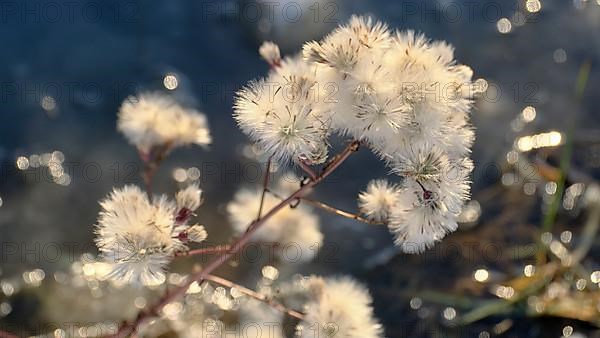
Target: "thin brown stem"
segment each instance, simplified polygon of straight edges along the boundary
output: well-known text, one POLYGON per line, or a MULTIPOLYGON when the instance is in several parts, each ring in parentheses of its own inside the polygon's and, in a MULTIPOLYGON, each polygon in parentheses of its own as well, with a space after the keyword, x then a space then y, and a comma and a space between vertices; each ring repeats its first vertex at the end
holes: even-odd
POLYGON ((387 223, 372 220, 368 219, 356 214, 342 210, 327 204, 320 201, 304 197, 300 199, 302 201, 311 204, 311 205, 339 216, 340 216, 358 221, 369 224, 378 225, 384 225, 387 223))
POLYGON ((231 247, 228 245, 218 245, 220 246, 202 248, 185 251, 178 252, 174 255, 177 257, 183 257, 201 255, 205 255, 222 253, 228 251, 231 247))
POLYGON ((273 207, 265 214, 261 218, 254 221, 248 226, 248 230, 222 255, 217 257, 209 263, 201 270, 190 276, 183 284, 172 290, 167 292, 160 298, 158 302, 151 306, 146 310, 139 313, 133 321, 126 323, 119 328, 117 333, 113 337, 121 338, 127 337, 136 332, 137 328, 141 323, 150 318, 159 314, 163 307, 184 294, 189 287, 194 281, 199 282, 205 279, 215 270, 230 259, 246 245, 250 240, 252 235, 269 219, 282 209, 300 198, 312 188, 319 184, 332 173, 352 154, 358 150, 360 143, 359 141, 352 141, 332 162, 331 161, 315 179, 311 179, 299 188, 284 200, 273 207))
MULTIPOLYGON (((329 162, 325 168, 324 167, 321 176, 322 176, 327 172, 331 173, 337 169, 350 155, 358 150, 361 143, 360 141, 353 141, 349 143, 343 151, 337 155, 335 157, 331 162, 329 162)), ((327 176, 329 175, 324 175, 327 176)))
MULTIPOLYGON (((209 247, 189 250, 185 251, 176 252, 174 256, 177 257, 185 257, 205 255, 220 254, 226 252, 231 249, 231 245, 219 245, 217 246, 209 247)), ((271 243, 265 243, 271 245, 274 249, 281 245, 275 241, 271 243)))
POLYGON ((317 175, 311 167, 303 160, 299 160, 298 163, 299 167, 312 179, 314 179, 318 176, 317 175))
POLYGON ((152 199, 153 189, 152 191, 153 183, 153 179, 157 171, 158 167, 159 166, 152 163, 147 163, 144 167, 143 178, 147 194, 150 199, 152 199))
POLYGON ((270 173, 272 160, 272 156, 271 155, 268 159, 266 166, 266 170, 263 181, 263 188, 260 201, 257 219, 260 219, 262 213, 265 197, 266 194, 269 188, 270 173))
POLYGON ((144 163, 144 169, 142 175, 148 197, 152 200, 153 186, 154 177, 159 168, 161 164, 172 149, 172 142, 168 142, 160 146, 158 146, 152 149, 147 153, 140 152, 140 157, 144 163))
POLYGON ((283 313, 300 320, 304 320, 304 315, 301 313, 292 309, 290 309, 268 297, 267 296, 223 278, 217 276, 211 275, 205 276, 205 280, 213 282, 229 288, 234 288, 241 292, 241 293, 253 298, 266 304, 283 313))

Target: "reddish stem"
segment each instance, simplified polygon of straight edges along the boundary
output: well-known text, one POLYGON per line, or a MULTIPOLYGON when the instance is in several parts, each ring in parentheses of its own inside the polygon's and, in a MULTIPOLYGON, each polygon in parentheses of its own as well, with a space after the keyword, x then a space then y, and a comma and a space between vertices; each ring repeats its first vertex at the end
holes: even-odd
POLYGON ((140 152, 140 157, 144 163, 143 178, 147 194, 151 201, 152 198, 152 192, 153 180, 156 173, 159 167, 162 162, 166 157, 172 148, 172 142, 168 142, 163 145, 156 147, 149 152, 148 154, 140 152))
POLYGON ((323 170, 316 178, 310 180, 285 199, 268 211, 265 215, 251 223, 248 227, 247 231, 222 255, 217 257, 201 270, 195 273, 180 286, 164 294, 157 303, 145 310, 140 312, 133 321, 126 323, 119 328, 117 333, 112 337, 123 338, 134 334, 140 324, 145 320, 151 317, 159 315, 162 308, 184 294, 193 282, 199 282, 206 279, 211 273, 231 258, 245 246, 249 242, 252 235, 270 218, 283 208, 291 204, 300 198, 312 188, 320 183, 333 172, 353 153, 357 151, 360 144, 360 141, 353 141, 328 165, 323 170))
POLYGON ((264 177, 263 183, 263 187, 258 213, 257 219, 260 219, 262 212, 263 207, 266 193, 268 190, 270 175, 271 166, 272 160, 272 155, 268 160, 266 166, 266 171, 264 177))
POLYGON ((228 245, 219 245, 221 246, 210 247, 190 250, 188 251, 177 252, 175 255, 177 257, 183 257, 199 255, 212 254, 222 253, 228 251, 231 247, 228 245))
POLYGON ((317 175, 311 167, 303 160, 300 160, 299 159, 298 164, 303 171, 312 179, 314 179, 318 176, 317 175))
POLYGON ((345 211, 319 201, 307 198, 303 198, 300 200, 310 204, 316 207, 334 214, 340 216, 344 217, 365 223, 369 224, 378 225, 384 225, 387 223, 372 220, 365 218, 360 215, 345 211))

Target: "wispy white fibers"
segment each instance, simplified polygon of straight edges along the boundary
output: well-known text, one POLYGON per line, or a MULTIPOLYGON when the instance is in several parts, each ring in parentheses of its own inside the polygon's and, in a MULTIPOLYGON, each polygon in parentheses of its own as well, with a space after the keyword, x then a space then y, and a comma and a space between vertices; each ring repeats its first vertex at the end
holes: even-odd
POLYGON ((397 205, 399 199, 400 189, 398 185, 392 184, 385 180, 380 179, 371 181, 365 191, 360 193, 359 198, 359 208, 368 218, 375 221, 384 222, 388 221, 393 208, 397 205))
POLYGON ((234 106, 234 117, 242 130, 255 142, 278 161, 284 163, 301 159, 306 161, 319 163, 325 160, 329 128, 329 124, 322 110, 327 107, 319 104, 317 83, 314 77, 314 66, 305 63, 300 57, 284 58, 280 65, 272 69, 267 79, 252 82, 238 93, 234 106))
POLYGON ((304 306, 305 319, 300 323, 297 331, 300 338, 334 337, 357 338, 376 338, 383 337, 383 328, 373 316, 372 300, 366 288, 349 277, 329 278, 313 277, 307 281, 311 300, 304 306))
MULTIPOLYGON (((266 242, 275 246, 275 251, 280 259, 293 262, 303 262, 312 260, 317 253, 323 242, 323 235, 320 230, 319 218, 313 213, 310 207, 301 204, 293 208, 287 207, 282 209, 271 217, 253 236, 253 240, 257 241, 266 242)), ((233 200, 227 206, 228 217, 236 233, 243 234, 251 222, 256 219, 262 195, 262 188, 249 189, 243 188, 236 193, 233 200)), ((299 188, 300 180, 290 174, 282 176, 272 189, 281 197, 292 192, 290 188, 292 182, 299 188)), ((263 208, 265 212, 281 202, 280 198, 268 192, 264 199, 263 208)))
POLYGON ((129 185, 119 189, 115 189, 101 204, 102 208, 96 226, 96 236, 95 241, 104 260, 112 265, 109 277, 120 280, 147 285, 156 285, 165 281, 165 268, 176 252, 187 250, 186 242, 191 241, 200 242, 207 238, 205 229, 200 225, 187 226, 187 224, 192 212, 198 208, 200 192, 197 186, 191 186, 178 193, 178 202, 171 201, 165 196, 155 196, 152 200, 137 186, 129 185), (182 200, 181 196, 188 196, 183 205, 179 204, 182 200), (198 196, 196 202, 193 196, 198 196))
POLYGON ((477 90, 472 81, 472 70, 467 66, 458 64, 454 59, 454 48, 444 41, 432 41, 413 31, 393 32, 384 24, 365 17, 355 16, 320 41, 307 42, 303 48, 302 57, 287 57, 275 65, 279 50, 271 43, 262 46, 261 53, 273 66, 267 78, 252 82, 238 93, 234 108, 234 116, 241 129, 263 150, 281 163, 301 161, 314 164, 326 161, 329 145, 329 136, 334 133, 360 140, 374 151, 399 178, 397 186, 374 182, 359 196, 359 207, 369 219, 386 222, 396 237, 396 243, 406 252, 419 253, 456 229, 456 216, 469 197, 469 177, 472 167, 468 158, 475 134, 469 122, 472 99, 477 90))
POLYGON ((212 142, 205 115, 193 109, 185 108, 177 103, 174 99, 166 95, 158 93, 145 93, 136 97, 132 96, 126 99, 119 110, 118 119, 118 130, 122 132, 130 142, 142 152, 147 153, 155 147, 174 147, 192 144, 205 146, 212 142))
POLYGON ((363 141, 390 167, 392 173, 400 176, 396 187, 372 183, 359 197, 359 207, 368 218, 386 222, 395 236, 396 243, 406 252, 413 253, 421 252, 457 228, 456 218, 465 202, 469 199, 470 176, 473 166, 468 157, 474 138, 474 132, 469 119, 473 96, 478 92, 472 81, 473 71, 467 66, 458 64, 454 59, 454 48, 444 41, 432 41, 414 31, 392 32, 383 25, 367 18, 353 17, 349 23, 337 29, 320 41, 306 44, 303 50, 306 62, 317 64, 316 83, 335 84, 336 89, 330 100, 321 102, 333 133, 347 135, 363 141))
MULTIPOLYGON (((374 151, 390 168, 392 173, 399 176, 396 184, 387 184, 382 181, 374 182, 359 197, 359 207, 369 219, 386 222, 395 236, 396 242, 405 252, 418 253, 429 247, 457 228, 456 217, 469 197, 471 163, 468 157, 474 140, 474 132, 469 120, 473 99, 478 90, 472 81, 473 72, 470 68, 455 61, 453 47, 444 41, 432 41, 413 31, 392 31, 384 24, 365 17, 353 16, 347 24, 341 26, 319 41, 304 44, 301 60, 298 56, 284 58, 280 65, 273 67, 267 78, 253 82, 239 92, 235 105, 235 118, 241 128, 261 148, 280 162, 298 162, 319 163, 326 160, 330 135, 335 133, 360 140, 374 151)), ((274 54, 275 46, 263 46, 262 54, 269 50, 274 54)))
POLYGON ((262 44, 259 49, 259 53, 262 58, 268 63, 273 66, 279 65, 281 61, 281 58, 279 46, 273 42, 267 41, 262 44))

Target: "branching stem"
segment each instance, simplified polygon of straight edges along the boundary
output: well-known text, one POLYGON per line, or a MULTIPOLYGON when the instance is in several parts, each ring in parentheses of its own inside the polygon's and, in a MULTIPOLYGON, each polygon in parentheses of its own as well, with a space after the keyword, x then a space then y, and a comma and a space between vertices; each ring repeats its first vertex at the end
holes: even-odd
POLYGON ((369 224, 378 225, 385 225, 385 222, 380 222, 368 219, 356 214, 342 210, 319 201, 304 197, 300 199, 300 200, 309 204, 316 207, 334 214, 340 216, 344 217, 365 223, 369 224))
POLYGON ((257 292, 228 280, 217 276, 211 275, 205 276, 205 280, 213 282, 229 288, 234 288, 241 292, 241 293, 253 298, 266 304, 283 313, 300 320, 304 320, 304 315, 301 313, 292 309, 290 309, 268 297, 263 294, 257 292))
POLYGON ((222 253, 228 251, 231 247, 228 245, 218 245, 220 246, 202 248, 185 251, 178 252, 174 255, 177 257, 183 257, 201 255, 215 254, 222 253))
POLYGON ((146 310, 139 312, 135 319, 120 326, 117 332, 113 337, 122 338, 130 336, 135 333, 137 329, 145 320, 158 315, 163 308, 165 306, 184 294, 193 282, 199 282, 206 279, 214 271, 231 258, 245 246, 249 242, 252 235, 268 220, 283 208, 291 204, 301 198, 312 188, 319 184, 332 173, 352 154, 358 150, 360 143, 359 141, 353 141, 325 167, 321 173, 315 178, 308 181, 285 199, 276 205, 258 219, 251 223, 248 227, 248 229, 229 249, 206 265, 203 269, 193 274, 180 286, 172 290, 167 292, 154 304, 146 310))
POLYGON ((262 212, 264 204, 265 196, 269 188, 270 173, 272 160, 272 155, 268 160, 266 166, 266 171, 264 175, 263 184, 263 188, 261 196, 260 202, 257 219, 260 219, 262 212))

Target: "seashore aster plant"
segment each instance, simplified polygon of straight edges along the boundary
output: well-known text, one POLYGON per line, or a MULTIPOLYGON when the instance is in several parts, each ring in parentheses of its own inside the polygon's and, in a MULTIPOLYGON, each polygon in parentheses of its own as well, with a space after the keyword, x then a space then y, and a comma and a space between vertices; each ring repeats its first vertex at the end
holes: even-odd
POLYGON ((124 134, 128 141, 138 149, 142 154, 149 155, 153 151, 163 148, 169 149, 180 146, 194 144, 204 146, 209 145, 212 141, 206 117, 196 110, 183 107, 170 97, 159 93, 143 93, 137 96, 130 96, 123 103, 119 111, 117 129, 124 134))
MULTIPOLYGON (((257 328, 269 328, 266 321, 283 322, 283 313, 295 318, 296 337, 321 337, 372 338, 383 337, 383 329, 374 316, 371 297, 365 288, 349 277, 306 277, 302 283, 305 287, 303 301, 291 302, 297 310, 285 308, 286 300, 262 294, 211 274, 252 241, 273 242, 280 246, 296 243, 304 263, 314 258, 323 241, 319 220, 308 204, 360 221, 386 224, 399 248, 405 253, 420 253, 457 229, 457 218, 470 195, 470 175, 474 166, 469 157, 475 133, 469 122, 469 114, 477 88, 472 81, 472 69, 454 61, 453 47, 444 42, 430 40, 412 31, 394 32, 384 24, 367 17, 353 16, 348 23, 339 27, 321 40, 306 43, 298 55, 282 57, 278 46, 270 41, 262 45, 258 52, 271 66, 266 78, 252 81, 236 94, 233 117, 240 128, 269 158, 262 189, 241 188, 226 207, 228 218, 238 238, 230 244, 211 248, 189 249, 190 242, 203 243, 208 235, 202 225, 189 225, 190 220, 202 202, 200 187, 192 185, 179 191, 174 199, 151 193, 152 177, 165 156, 175 147, 192 144, 207 145, 212 141, 205 116, 195 110, 184 108, 169 96, 148 92, 126 100, 118 113, 118 129, 139 151, 145 166, 144 178, 146 192, 134 185, 116 189, 103 201, 96 226, 96 242, 101 256, 110 267, 109 278, 149 286, 165 284, 167 267, 174 257, 196 254, 217 254, 216 258, 190 274, 177 279, 177 285, 130 321, 122 324, 113 336, 126 337, 139 333, 150 317, 164 317, 184 336, 205 336, 198 323, 205 318, 204 308, 197 303, 208 299, 228 311, 239 308, 243 302, 250 312, 241 314, 242 323, 264 321, 257 328), (389 168, 391 179, 374 179, 358 197, 358 207, 363 216, 339 210, 318 201, 308 199, 306 195, 341 165, 359 146, 368 148, 389 168), (290 180, 290 175, 270 186, 271 162, 301 170, 307 176, 290 180), (350 138, 349 144, 338 154, 330 156, 330 143, 334 136, 350 138), (202 294, 210 283, 220 285, 212 296, 202 294), (268 311, 259 311, 256 301, 269 306, 268 311), (238 302, 243 296, 251 301, 238 302)), ((288 261, 285 256, 278 252, 280 261, 288 261)), ((269 283, 262 290, 272 290, 269 283)))
POLYGON ((104 200, 100 203, 102 208, 96 227, 96 237, 95 241, 105 262, 110 263, 111 267, 108 277, 113 279, 148 285, 156 285, 164 282, 166 267, 176 253, 188 250, 186 242, 203 242, 207 236, 206 230, 200 225, 187 225, 188 221, 193 212, 200 206, 201 201, 200 197, 201 191, 196 185, 191 185, 177 194, 176 203, 165 196, 155 196, 152 200, 137 186, 129 185, 120 189, 116 189, 104 200))
MULTIPOLYGON (((395 237, 395 243, 406 253, 420 253, 457 229, 456 219, 469 196, 470 185, 469 176, 474 167, 469 156, 475 133, 469 122, 469 112, 478 89, 472 81, 472 69, 454 61, 454 48, 443 41, 432 41, 412 31, 394 33, 384 24, 365 17, 353 16, 347 24, 338 28, 321 40, 305 43, 301 56, 285 57, 274 64, 266 78, 252 82, 238 93, 234 106, 234 118, 242 130, 263 150, 281 163, 318 164, 327 161, 330 135, 337 134, 358 140, 377 154, 397 177, 397 183, 373 182, 359 197, 359 209, 371 220, 385 222, 395 237)), ((261 53, 266 60, 274 59, 276 47, 268 43, 261 47, 261 53)))

